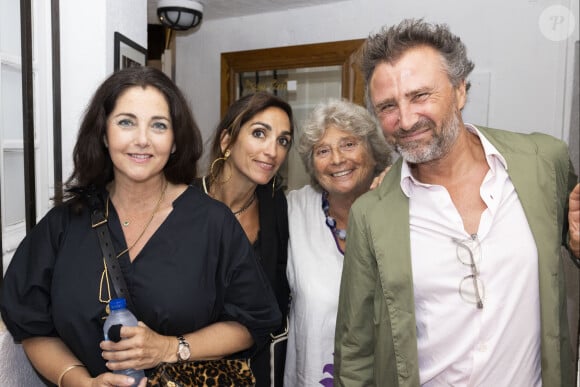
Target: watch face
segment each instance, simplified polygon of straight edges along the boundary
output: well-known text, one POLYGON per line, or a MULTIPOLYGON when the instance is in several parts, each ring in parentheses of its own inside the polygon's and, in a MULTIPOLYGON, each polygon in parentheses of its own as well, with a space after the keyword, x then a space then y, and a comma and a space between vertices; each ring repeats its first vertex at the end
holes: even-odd
POLYGON ((183 344, 180 344, 179 347, 179 351, 178 351, 180 359, 184 361, 188 360, 190 357, 190 350, 188 346, 183 344))

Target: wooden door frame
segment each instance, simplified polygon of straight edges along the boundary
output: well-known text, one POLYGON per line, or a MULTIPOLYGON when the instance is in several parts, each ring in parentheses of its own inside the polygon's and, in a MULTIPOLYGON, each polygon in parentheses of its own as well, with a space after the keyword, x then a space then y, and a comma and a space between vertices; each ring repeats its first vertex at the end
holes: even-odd
POLYGON ((221 88, 220 111, 222 117, 236 98, 236 74, 242 72, 248 72, 289 69, 338 65, 342 66, 342 97, 359 104, 364 105, 364 81, 356 65, 359 51, 365 39, 350 40, 331 42, 241 51, 221 53, 221 88))

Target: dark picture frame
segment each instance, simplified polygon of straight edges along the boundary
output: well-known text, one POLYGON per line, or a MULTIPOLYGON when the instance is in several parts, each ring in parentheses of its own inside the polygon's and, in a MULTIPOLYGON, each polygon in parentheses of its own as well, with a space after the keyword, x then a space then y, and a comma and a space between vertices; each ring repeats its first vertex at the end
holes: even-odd
POLYGON ((114 32, 114 71, 129 67, 138 66, 146 66, 147 51, 145 48, 118 32, 114 32))

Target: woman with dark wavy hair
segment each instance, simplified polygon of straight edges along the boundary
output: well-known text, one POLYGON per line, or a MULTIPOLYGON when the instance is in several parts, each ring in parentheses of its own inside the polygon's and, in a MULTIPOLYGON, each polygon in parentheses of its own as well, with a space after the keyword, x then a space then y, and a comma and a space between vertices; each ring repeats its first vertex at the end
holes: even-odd
POLYGON ((6 273, 1 302, 2 317, 14 338, 21 342, 34 367, 48 380, 60 386, 130 386, 140 382, 112 371, 132 368, 149 370, 159 364, 231 356, 246 357, 253 346, 260 347, 281 321, 275 299, 253 255, 252 248, 234 215, 221 204, 189 185, 196 173, 196 165, 202 151, 201 135, 184 98, 174 83, 161 72, 152 68, 136 67, 118 71, 103 82, 94 95, 83 118, 74 151, 74 171, 66 183, 64 201, 51 210, 26 237, 18 248, 6 273), (96 231, 92 229, 89 195, 100 199, 115 254, 134 306, 133 311, 142 323, 135 327, 123 326, 120 331, 121 342, 103 341, 103 324, 109 301, 117 296, 110 268, 105 263, 96 231))
MULTIPOLYGON (((290 105, 281 99, 267 92, 258 92, 241 98, 232 104, 216 128, 211 149, 211 162, 207 176, 197 180, 196 185, 200 186, 206 194, 226 204, 241 224, 268 279, 268 283, 273 289, 283 316, 283 324, 277 328, 275 334, 284 330, 289 300, 289 291, 285 272, 286 268, 288 233, 287 204, 280 177, 277 173, 288 154, 292 142, 294 127, 292 111, 290 105)), ((251 360, 251 366, 256 378, 258 387, 275 385, 282 386, 282 377, 283 367, 277 367, 273 380, 271 376, 269 347, 259 348, 251 360)))

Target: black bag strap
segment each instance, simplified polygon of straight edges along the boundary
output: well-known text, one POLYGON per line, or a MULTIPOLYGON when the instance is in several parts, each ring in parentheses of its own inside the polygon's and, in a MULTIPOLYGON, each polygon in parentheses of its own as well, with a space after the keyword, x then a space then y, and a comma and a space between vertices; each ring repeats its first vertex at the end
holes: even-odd
POLYGON ((129 310, 135 312, 134 304, 131 295, 128 290, 125 279, 117 259, 108 227, 108 220, 103 211, 103 202, 101 198, 97 193, 95 189, 92 189, 87 192, 86 196, 91 213, 91 217, 92 227, 97 233, 104 260, 109 277, 112 280, 114 291, 117 297, 125 298, 129 310))

